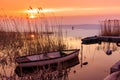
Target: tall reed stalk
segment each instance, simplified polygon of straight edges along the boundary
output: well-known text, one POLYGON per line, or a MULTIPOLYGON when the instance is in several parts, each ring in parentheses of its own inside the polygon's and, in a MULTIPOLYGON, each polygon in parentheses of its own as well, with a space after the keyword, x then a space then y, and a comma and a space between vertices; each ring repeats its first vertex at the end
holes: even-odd
MULTIPOLYGON (((6 64, 3 64, 8 66, 13 65, 12 69, 13 68, 16 66, 14 66, 15 64, 14 59, 18 56, 28 55, 33 54, 47 53, 48 52, 61 50, 66 48, 66 47, 63 40, 62 29, 60 25, 57 29, 57 27, 50 26, 50 23, 46 18, 42 17, 41 19, 41 17, 33 19, 17 17, 7 17, 3 16, 5 17, 0 17, 0 53, 0 68, 3 65, 1 61, 2 59, 3 58, 6 64)), ((4 75, 8 76, 5 71, 3 72, 5 75, 0 74, 0 79, 3 80, 5 79, 4 75)), ((16 75, 9 73, 12 74, 8 77, 6 77, 6 79, 10 77, 11 76, 15 78, 16 78, 16 75)), ((5 67, 2 67, 2 69, 0 69, 0 71, 5 69, 5 67)))
POLYGON ((120 20, 114 19, 116 20, 105 20, 101 22, 101 26, 100 33, 101 36, 120 36, 120 20))
POLYGON ((3 51, 3 48, 11 49, 15 51, 14 52, 19 49, 19 51, 22 51, 20 55, 32 54, 36 54, 43 53, 46 51, 48 52, 53 51, 55 51, 60 50, 58 49, 62 47, 65 48, 64 44, 62 40, 62 31, 60 27, 61 27, 61 26, 57 29, 59 30, 53 30, 47 21, 47 20, 44 19, 43 21, 39 19, 31 19, 33 20, 26 18, 28 19, 24 18, 25 19, 21 18, 4 18, 0 19, 1 26, 0 29, 1 29, 0 32, 0 45, 1 43, 0 49, 1 47, 3 51))

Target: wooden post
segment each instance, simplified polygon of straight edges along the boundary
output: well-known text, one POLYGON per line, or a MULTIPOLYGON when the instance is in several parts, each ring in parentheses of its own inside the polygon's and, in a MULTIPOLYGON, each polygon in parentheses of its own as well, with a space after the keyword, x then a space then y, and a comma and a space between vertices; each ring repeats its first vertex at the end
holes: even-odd
POLYGON ((83 60, 83 45, 81 43, 81 69, 83 65, 82 66, 83 60))

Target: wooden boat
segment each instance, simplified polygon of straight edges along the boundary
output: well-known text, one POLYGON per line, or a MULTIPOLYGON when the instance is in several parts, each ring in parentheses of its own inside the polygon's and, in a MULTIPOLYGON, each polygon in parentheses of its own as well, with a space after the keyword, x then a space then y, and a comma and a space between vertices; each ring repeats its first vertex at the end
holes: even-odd
POLYGON ((87 44, 87 45, 91 44, 95 44, 100 42, 99 39, 99 37, 97 36, 90 36, 92 37, 87 37, 82 39, 82 44, 87 44))
POLYGON ((77 64, 79 64, 78 53, 79 55, 79 49, 74 49, 70 50, 65 50, 53 52, 48 53, 44 54, 40 53, 42 54, 34 55, 30 55, 18 57, 14 60, 18 63, 18 65, 15 70, 15 71, 18 75, 19 76, 23 76, 23 72, 24 74, 24 75, 29 73, 33 73, 37 68, 37 70, 40 69, 47 68, 45 69, 49 68, 54 71, 55 70, 59 67, 60 69, 60 66, 62 70, 63 69, 69 68, 76 65, 77 64))
POLYGON ((120 60, 113 65, 112 66, 110 69, 110 74, 103 80, 120 80, 120 60))
POLYGON ((118 36, 90 36, 92 37, 87 37, 82 39, 82 44, 97 44, 95 43, 101 44, 101 42, 111 42, 116 43, 117 46, 120 46, 120 37, 118 36))
POLYGON ((110 69, 110 73, 111 73, 115 72, 120 71, 120 60, 113 65, 112 66, 110 69))
POLYGON ((116 71, 118 72, 115 72, 107 76, 104 80, 120 80, 120 71, 116 71))
POLYGON ((79 53, 79 49, 75 49, 73 50, 66 50, 55 52, 46 53, 46 54, 32 55, 25 56, 17 57, 15 61, 19 64, 19 66, 23 67, 36 66, 44 65, 49 64, 61 62, 68 60, 77 56, 78 56, 79 53))

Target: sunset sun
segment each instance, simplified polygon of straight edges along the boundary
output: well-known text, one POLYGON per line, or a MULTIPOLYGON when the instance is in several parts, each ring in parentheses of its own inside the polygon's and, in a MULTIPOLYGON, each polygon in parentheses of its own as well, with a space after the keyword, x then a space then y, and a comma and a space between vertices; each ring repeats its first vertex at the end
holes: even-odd
POLYGON ((48 9, 36 8, 30 8, 24 11, 27 15, 29 18, 36 18, 40 16, 41 14, 45 14, 56 11, 52 9, 48 9))
POLYGON ((37 16, 30 14, 32 15, 27 16, 30 18, 36 18, 37 16))

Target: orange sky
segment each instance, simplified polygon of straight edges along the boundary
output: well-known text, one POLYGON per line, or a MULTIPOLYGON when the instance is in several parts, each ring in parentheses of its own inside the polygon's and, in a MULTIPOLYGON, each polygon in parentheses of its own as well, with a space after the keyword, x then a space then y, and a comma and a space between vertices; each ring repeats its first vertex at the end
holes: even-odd
POLYGON ((5 14, 10 15, 25 15, 25 9, 26 11, 29 7, 30 6, 37 9, 37 8, 42 7, 44 11, 45 9, 47 13, 46 13, 47 15, 49 11, 49 14, 52 14, 53 13, 58 16, 66 16, 83 15, 112 15, 112 14, 116 15, 120 14, 120 0, 0 0, 0 13, 1 15, 5 14))

